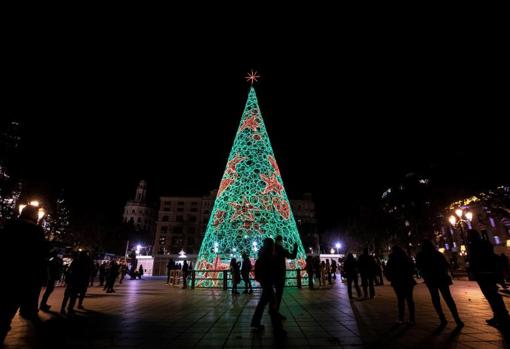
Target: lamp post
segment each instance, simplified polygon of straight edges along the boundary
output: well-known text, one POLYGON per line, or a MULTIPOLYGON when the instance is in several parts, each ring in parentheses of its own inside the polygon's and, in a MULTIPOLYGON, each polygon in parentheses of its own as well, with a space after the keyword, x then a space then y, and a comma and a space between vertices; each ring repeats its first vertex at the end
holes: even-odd
POLYGON ((454 228, 457 224, 458 225, 461 233, 462 242, 465 246, 466 240, 465 231, 463 223, 467 223, 466 224, 469 229, 471 226, 471 222, 473 218, 473 213, 469 211, 465 212, 462 208, 459 208, 455 210, 455 215, 452 214, 449 218, 450 225, 451 224, 454 228))
POLYGON ((337 254, 339 254, 339 250, 342 246, 340 242, 337 242, 335 246, 337 250, 337 254))

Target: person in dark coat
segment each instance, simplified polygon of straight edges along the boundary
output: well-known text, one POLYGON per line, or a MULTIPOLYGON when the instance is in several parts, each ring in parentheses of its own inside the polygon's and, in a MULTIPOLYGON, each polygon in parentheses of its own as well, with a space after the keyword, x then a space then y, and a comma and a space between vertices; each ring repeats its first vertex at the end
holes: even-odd
POLYGON ((19 218, 6 222, 1 233, 3 243, 7 248, 3 249, 3 257, 5 261, 17 261, 16 267, 9 270, 4 280, 8 280, 8 285, 2 288, 3 294, 0 298, 0 345, 9 331, 12 319, 19 308, 21 317, 32 320, 37 321, 39 295, 46 276, 49 251, 44 235, 44 231, 38 224, 38 208, 28 205, 22 211, 19 218), (20 250, 24 252, 20 258, 20 250))
POLYGON ((188 273, 189 267, 187 261, 184 261, 182 268, 183 286, 183 288, 187 288, 187 283, 188 273))
POLYGON ((120 268, 119 264, 114 260, 111 260, 106 279, 106 292, 109 293, 115 293, 114 286, 116 279, 117 278, 119 274, 120 268))
POLYGON ((396 294, 398 303, 398 318, 397 323, 400 324, 404 322, 405 304, 407 302, 409 313, 409 324, 414 325, 415 323, 415 306, 413 298, 413 290, 416 283, 414 279, 415 267, 414 263, 404 250, 398 246, 393 246, 392 251, 389 256, 386 268, 386 277, 390 282, 396 294))
POLYGON ((240 262, 239 262, 234 258, 232 258, 230 264, 230 269, 232 281, 232 294, 234 294, 238 295, 239 293, 237 290, 237 286, 240 282, 241 278, 240 271, 240 262))
POLYGON ((321 268, 320 257, 319 256, 315 256, 312 260, 314 276, 318 279, 319 287, 323 286, 322 285, 322 278, 321 276, 322 272, 321 268))
POLYGON ((308 255, 306 259, 306 268, 305 266, 308 276, 308 285, 310 289, 313 289, 313 278, 314 270, 313 257, 310 255, 308 255))
MULTIPOLYGON (((276 266, 275 285, 277 304, 277 310, 279 310, 282 298, 285 285, 286 277, 286 258, 295 259, 297 255, 298 246, 295 242, 292 252, 287 251, 283 246, 283 239, 281 235, 277 235, 275 242, 275 250, 276 266)), ((282 314, 282 317, 285 321, 285 318, 282 314)))
POLYGON ((167 279, 166 284, 169 284, 170 280, 171 273, 175 268, 175 263, 173 259, 171 257, 168 262, 166 267, 167 269, 167 279))
POLYGON ((508 329, 510 325, 510 319, 508 311, 502 298, 498 291, 497 284, 500 278, 501 268, 499 257, 494 253, 492 244, 486 240, 482 239, 479 233, 475 230, 468 230, 468 252, 469 270, 478 284, 483 294, 489 303, 494 315, 492 318, 485 321, 490 325, 508 329))
POLYGON ((375 290, 374 285, 376 273, 376 263, 374 257, 369 254, 368 248, 364 248, 362 255, 358 259, 357 266, 361 277, 364 296, 367 300, 370 294, 370 299, 373 299, 375 296, 375 290))
POLYGON ((99 268, 99 278, 100 286, 103 287, 104 285, 105 278, 106 274, 106 270, 107 266, 106 261, 103 261, 99 268))
POLYGON ((66 288, 61 306, 61 314, 65 315, 67 306, 67 315, 74 315, 74 307, 79 296, 80 298, 80 308, 83 308, 82 302, 86 292, 87 287, 89 283, 91 262, 85 252, 79 252, 75 257, 67 270, 66 283, 66 288))
POLYGON ((144 271, 143 266, 141 263, 138 270, 138 274, 137 274, 139 279, 141 280, 143 275, 144 275, 144 271))
POLYGON ((241 276, 245 286, 244 294, 249 294, 253 293, 252 285, 250 279, 250 273, 252 269, 252 265, 249 256, 245 253, 244 252, 242 256, 243 258, 241 270, 241 276))
POLYGON ((416 259, 418 268, 430 293, 433 305, 440 319, 441 326, 446 326, 447 321, 441 305, 440 292, 449 309, 458 327, 463 327, 464 325, 459 316, 455 302, 450 291, 450 287, 452 280, 449 274, 449 264, 444 255, 438 251, 430 240, 423 240, 421 250, 417 255, 416 259))
POLYGON ((354 257, 352 253, 349 253, 346 258, 343 265, 343 273, 347 281, 349 299, 352 299, 352 284, 354 283, 358 298, 361 298, 361 290, 358 281, 358 277, 357 262, 354 257))
POLYGON ((91 270, 90 282, 89 287, 93 287, 94 281, 98 274, 99 270, 99 265, 96 261, 93 265, 92 272, 91 270))
POLYGON ((283 330, 282 326, 282 322, 277 309, 277 302, 274 287, 275 278, 276 278, 278 262, 275 255, 275 246, 274 242, 270 237, 263 240, 263 245, 259 252, 258 258, 255 265, 255 278, 260 284, 262 289, 262 293, 251 322, 251 327, 261 331, 264 327, 261 323, 262 316, 265 308, 269 303, 269 313, 271 320, 275 337, 279 338, 286 337, 286 331, 283 330))
POLYGON ((62 259, 59 257, 56 250, 53 250, 50 254, 50 258, 48 262, 48 273, 46 287, 45 291, 41 300, 39 308, 45 312, 49 311, 50 307, 47 303, 49 297, 52 293, 55 287, 56 282, 61 278, 63 263, 62 259))
POLYGON ((331 269, 332 277, 335 281, 336 280, 337 264, 335 260, 332 260, 331 263, 331 269))

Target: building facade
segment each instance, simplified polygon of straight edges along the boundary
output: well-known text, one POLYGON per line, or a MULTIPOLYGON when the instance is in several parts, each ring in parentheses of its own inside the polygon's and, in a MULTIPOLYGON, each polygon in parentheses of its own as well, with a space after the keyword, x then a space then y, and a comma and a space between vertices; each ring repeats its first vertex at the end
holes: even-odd
POLYGON ((147 200, 147 184, 145 180, 141 180, 136 190, 134 199, 127 202, 124 209, 123 222, 132 226, 136 232, 139 232, 139 239, 146 244, 152 244, 156 227, 155 220, 155 210, 150 205, 147 200))

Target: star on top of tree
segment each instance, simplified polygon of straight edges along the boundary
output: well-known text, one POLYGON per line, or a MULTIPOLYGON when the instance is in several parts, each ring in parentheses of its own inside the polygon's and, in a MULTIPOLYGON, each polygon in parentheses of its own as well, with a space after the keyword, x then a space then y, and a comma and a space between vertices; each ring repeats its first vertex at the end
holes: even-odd
POLYGON ((245 79, 253 85, 253 83, 258 81, 258 78, 260 78, 257 71, 250 70, 252 71, 246 75, 245 79))

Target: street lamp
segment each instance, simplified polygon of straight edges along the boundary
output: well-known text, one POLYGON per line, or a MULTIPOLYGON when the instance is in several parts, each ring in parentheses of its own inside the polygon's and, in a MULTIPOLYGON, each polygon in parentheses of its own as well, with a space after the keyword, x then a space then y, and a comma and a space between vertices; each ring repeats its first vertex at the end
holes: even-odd
POLYGON ((337 254, 339 254, 339 250, 342 246, 343 245, 339 242, 337 242, 335 246, 337 250, 337 254))

